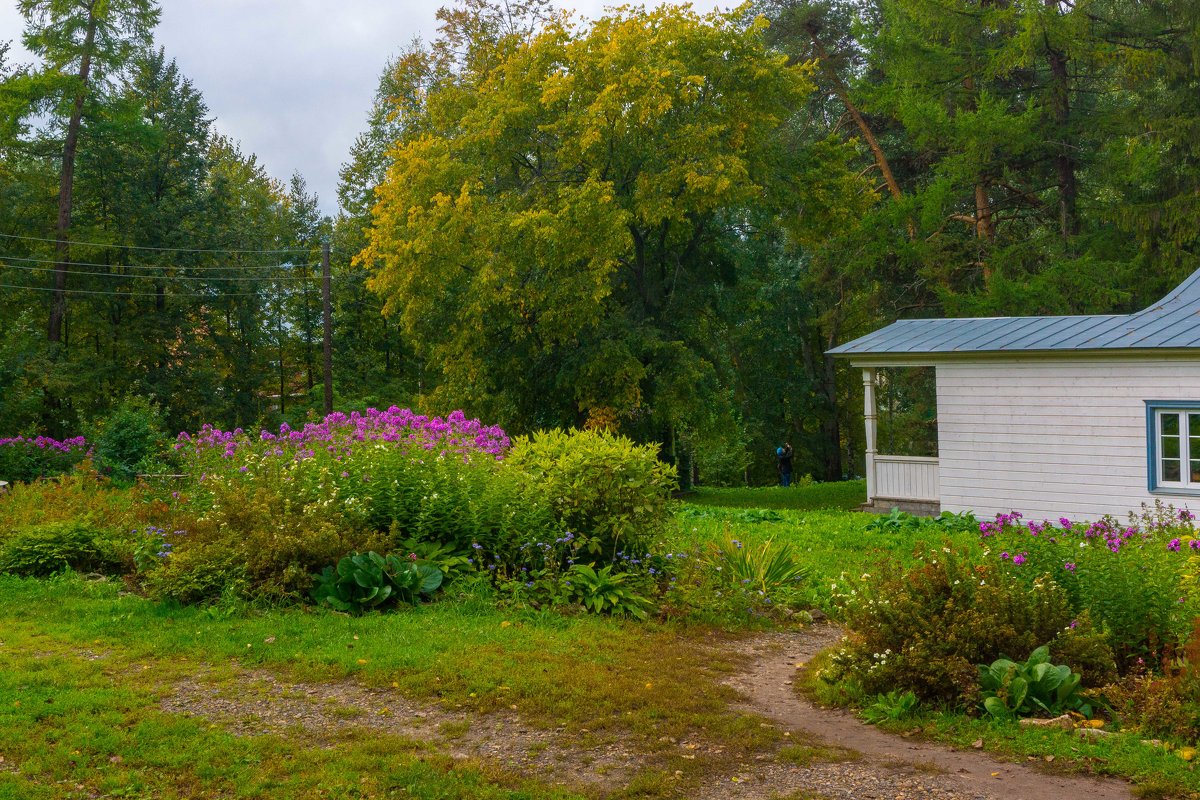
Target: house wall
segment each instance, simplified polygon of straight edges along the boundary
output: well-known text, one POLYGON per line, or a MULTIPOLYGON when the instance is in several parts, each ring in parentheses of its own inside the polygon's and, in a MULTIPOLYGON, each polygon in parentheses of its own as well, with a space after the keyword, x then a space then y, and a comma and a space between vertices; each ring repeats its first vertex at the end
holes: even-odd
POLYGON ((1188 505, 1200 511, 1200 499, 1147 491, 1146 400, 1195 400, 1200 406, 1200 358, 1162 358, 1032 359, 1027 355, 1023 359, 949 362, 937 365, 937 387, 941 508, 950 511, 972 510, 982 518, 1016 509, 1029 518, 1095 518, 1107 513, 1122 518, 1158 497, 1179 507, 1188 505))

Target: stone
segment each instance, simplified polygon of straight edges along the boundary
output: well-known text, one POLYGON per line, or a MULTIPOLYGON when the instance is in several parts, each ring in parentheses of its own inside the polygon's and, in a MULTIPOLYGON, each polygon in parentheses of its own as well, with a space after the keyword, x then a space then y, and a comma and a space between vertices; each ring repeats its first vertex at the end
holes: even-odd
POLYGON ((1058 728, 1066 730, 1071 730, 1074 726, 1074 722, 1069 714, 1064 714, 1058 717, 1050 719, 1032 718, 1027 718, 1021 719, 1019 723, 1022 727, 1035 728, 1058 728))

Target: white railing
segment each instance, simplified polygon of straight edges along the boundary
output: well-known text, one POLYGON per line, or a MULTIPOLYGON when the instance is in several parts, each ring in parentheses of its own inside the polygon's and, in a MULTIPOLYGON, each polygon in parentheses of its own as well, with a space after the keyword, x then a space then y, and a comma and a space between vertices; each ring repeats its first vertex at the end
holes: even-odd
POLYGON ((940 499, 938 462, 938 458, 886 455, 874 455, 875 480, 871 499, 878 498, 936 502, 940 499))

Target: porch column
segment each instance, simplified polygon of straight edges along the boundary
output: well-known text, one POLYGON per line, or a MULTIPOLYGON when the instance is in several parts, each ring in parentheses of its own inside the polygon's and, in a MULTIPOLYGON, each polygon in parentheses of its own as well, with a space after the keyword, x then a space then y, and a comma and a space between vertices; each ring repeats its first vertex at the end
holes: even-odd
POLYGON ((874 502, 876 494, 876 483, 875 460, 877 453, 877 416, 875 391, 876 383, 876 368, 865 368, 863 372, 864 396, 865 443, 866 450, 865 459, 865 472, 868 503, 874 502))

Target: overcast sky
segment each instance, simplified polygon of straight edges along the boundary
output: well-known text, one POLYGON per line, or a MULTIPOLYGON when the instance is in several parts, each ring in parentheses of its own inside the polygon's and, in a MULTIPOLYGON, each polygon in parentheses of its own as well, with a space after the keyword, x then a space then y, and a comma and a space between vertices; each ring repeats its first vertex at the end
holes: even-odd
MULTIPOLYGON (((318 195, 325 213, 335 213, 337 173, 354 139, 363 128, 379 76, 388 58, 417 37, 428 41, 436 31, 435 11, 449 0, 164 0, 162 18, 155 38, 203 94, 219 131, 241 142, 243 151, 255 153, 271 175, 284 181, 298 170, 318 195)), ((12 62, 30 61, 19 42, 24 25, 13 0, 0 0, 0 40, 13 40, 12 62)), ((590 17, 598 15, 612 0, 564 0, 558 4, 590 17)), ((699 0, 693 4, 698 11, 708 11, 720 4, 714 0, 699 0)))

